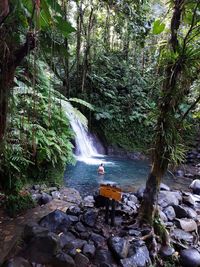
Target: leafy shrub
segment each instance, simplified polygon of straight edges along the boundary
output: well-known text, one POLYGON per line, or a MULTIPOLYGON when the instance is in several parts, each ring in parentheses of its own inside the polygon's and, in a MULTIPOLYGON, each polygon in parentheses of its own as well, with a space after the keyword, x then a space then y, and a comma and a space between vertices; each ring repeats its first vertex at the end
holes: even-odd
POLYGON ((13 195, 13 194, 8 195, 5 202, 5 206, 6 212, 7 212, 9 216, 13 217, 15 216, 21 212, 31 208, 34 207, 34 203, 32 199, 30 194, 24 194, 20 193, 20 194, 13 195))

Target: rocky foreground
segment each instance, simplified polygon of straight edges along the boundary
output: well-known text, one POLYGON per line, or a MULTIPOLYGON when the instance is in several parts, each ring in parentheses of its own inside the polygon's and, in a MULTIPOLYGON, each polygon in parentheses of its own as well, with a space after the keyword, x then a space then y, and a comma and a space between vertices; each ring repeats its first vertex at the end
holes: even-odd
POLYGON ((139 228, 134 224, 144 189, 140 188, 136 193, 124 193, 121 201, 116 208, 115 226, 113 227, 104 223, 105 211, 101 201, 98 196, 88 196, 82 199, 77 191, 74 190, 74 194, 69 194, 69 190, 64 188, 59 190, 55 187, 51 188, 47 188, 39 186, 35 186, 30 190, 33 197, 40 205, 44 205, 53 199, 60 199, 72 204, 67 206, 66 211, 56 210, 43 217, 37 222, 30 223, 25 226, 21 241, 14 256, 3 264, 4 267, 41 267, 45 266, 52 267, 133 267, 160 266, 173 266, 196 267, 200 266, 200 244, 199 240, 200 226, 200 196, 188 192, 172 191, 167 186, 162 184, 158 199, 158 203, 160 212, 160 216, 171 237, 171 247, 159 245, 159 237, 157 238, 158 246, 157 254, 159 259, 154 265, 152 261, 151 240, 145 238, 151 230, 147 227, 139 228))

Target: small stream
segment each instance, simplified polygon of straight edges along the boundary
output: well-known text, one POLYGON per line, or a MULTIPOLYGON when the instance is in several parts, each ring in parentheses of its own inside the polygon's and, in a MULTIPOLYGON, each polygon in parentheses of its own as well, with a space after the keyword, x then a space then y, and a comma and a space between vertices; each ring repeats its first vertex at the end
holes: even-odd
MULTIPOLYGON (((89 158, 87 162, 85 161, 77 161, 76 166, 67 166, 64 177, 65 185, 76 189, 84 196, 93 194, 98 188, 100 183, 106 181, 110 181, 115 182, 121 187, 123 191, 128 192, 130 191, 135 192, 137 188, 145 184, 150 168, 149 162, 140 160, 133 160, 117 158, 106 156, 102 157, 89 158), (103 162, 105 166, 105 174, 100 176, 97 172, 98 165, 103 162)), ((169 186, 174 189, 179 189, 184 190, 188 189, 188 185, 190 184, 190 179, 187 180, 175 177, 168 173, 164 178, 163 182, 169 186)))

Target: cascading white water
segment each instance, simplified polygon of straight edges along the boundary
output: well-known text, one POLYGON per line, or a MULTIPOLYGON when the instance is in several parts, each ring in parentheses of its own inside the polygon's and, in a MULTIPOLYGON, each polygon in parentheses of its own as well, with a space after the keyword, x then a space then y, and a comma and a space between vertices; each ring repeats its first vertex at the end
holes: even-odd
POLYGON ((98 153, 97 149, 96 149, 94 144, 92 135, 88 132, 86 125, 87 124, 87 120, 81 113, 81 117, 84 122, 82 124, 77 113, 80 115, 80 114, 69 102, 62 100, 61 99, 61 104, 66 114, 69 119, 71 126, 75 134, 76 151, 75 152, 76 155, 78 160, 83 161, 90 164, 97 164, 98 160, 93 159, 93 157, 102 157, 103 155, 98 153))

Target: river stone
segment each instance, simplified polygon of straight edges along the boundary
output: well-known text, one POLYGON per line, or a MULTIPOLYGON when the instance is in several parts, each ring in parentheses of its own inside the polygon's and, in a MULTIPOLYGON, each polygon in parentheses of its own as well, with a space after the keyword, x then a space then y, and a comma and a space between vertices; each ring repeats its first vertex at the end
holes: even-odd
POLYGON ((39 205, 44 205, 48 203, 52 200, 52 196, 51 196, 48 194, 43 192, 41 198, 39 200, 39 205))
POLYGON ((46 234, 40 234, 33 238, 27 247, 24 252, 25 258, 29 259, 31 261, 38 263, 45 264, 50 263, 57 253, 59 252, 60 248, 59 243, 59 239, 57 235, 53 233, 50 233, 46 234))
POLYGON ((187 232, 197 231, 197 224, 194 220, 190 219, 189 219, 183 218, 185 219, 176 219, 175 222, 176 226, 187 232))
POLYGON ((83 254, 90 258, 93 258, 95 253, 95 246, 92 244, 85 244, 83 248, 83 254))
POLYGON ((161 183, 160 186, 160 190, 170 191, 170 190, 169 186, 165 185, 167 184, 161 183))
POLYGON ((71 222, 68 216, 68 215, 63 212, 59 210, 56 210, 50 213, 46 216, 41 219, 39 223, 42 227, 46 227, 49 231, 54 232, 67 232, 67 231, 71 224, 71 222))
POLYGON ((67 243, 64 248, 69 250, 76 249, 82 249, 83 247, 87 242, 86 240, 78 239, 74 239, 76 240, 72 240, 67 243))
POLYGON ((137 198, 140 200, 142 199, 144 194, 145 188, 145 186, 140 186, 142 187, 139 187, 136 193, 137 198))
POLYGON ((25 226, 23 236, 23 237, 26 242, 29 241, 29 240, 37 235, 43 234, 47 234, 49 232, 47 228, 42 227, 36 223, 30 223, 26 225, 25 226))
POLYGON ((171 236, 178 240, 181 240, 185 242, 192 243, 194 238, 195 237, 191 234, 180 229, 175 229, 171 232, 171 236))
POLYGON ((180 261, 183 267, 199 267, 200 265, 200 254, 196 249, 190 248, 189 249, 185 249, 181 251, 180 252, 180 261))
POLYGON ((168 219, 164 212, 160 210, 159 209, 159 214, 161 219, 163 222, 167 222, 168 220, 168 219))
POLYGON ((197 214, 193 209, 183 205, 175 205, 173 206, 176 214, 177 219, 178 218, 192 218, 190 219, 196 218, 197 214))
POLYGON ((38 193, 34 193, 32 194, 31 195, 31 196, 34 202, 35 201, 37 203, 41 203, 42 194, 38 193))
POLYGON ((76 266, 74 261, 72 257, 63 252, 58 253, 55 257, 54 257, 52 261, 53 265, 53 267, 74 267, 76 266))
POLYGON ((105 238, 102 236, 98 234, 94 233, 92 233, 90 237, 90 240, 94 242, 95 246, 97 246, 97 247, 102 245, 105 241, 105 238))
POLYGON ((30 267, 32 266, 28 261, 21 257, 15 257, 5 262, 2 266, 3 267, 30 267))
POLYGON ((61 248, 65 247, 69 242, 75 239, 75 236, 70 232, 66 232, 65 234, 63 233, 59 235, 60 240, 60 244, 61 248))
POLYGON ((86 256, 81 253, 77 253, 75 257, 75 260, 76 266, 87 267, 89 266, 89 260, 86 256))
POLYGON ((138 203, 138 199, 134 194, 130 194, 128 198, 130 202, 131 201, 134 202, 136 205, 138 203))
POLYGON ((87 210, 89 211, 85 212, 81 218, 82 221, 86 226, 93 227, 95 226, 98 214, 93 210, 87 210))
POLYGON ((81 212, 81 208, 80 210, 79 206, 70 206, 67 210, 66 212, 68 215, 79 216, 81 212))
POLYGON ((198 179, 197 179, 193 180, 193 181, 190 185, 189 187, 192 189, 194 194, 200 195, 200 180, 198 179))
POLYGON ((172 206, 167 206, 169 207, 166 207, 163 211, 167 217, 170 221, 174 220, 176 216, 174 209, 172 206))
POLYGON ((168 191, 161 191, 158 195, 158 205, 159 205, 164 208, 171 205, 177 205, 179 204, 179 200, 181 200, 182 199, 180 194, 176 192, 168 191))
POLYGON ((85 232, 86 230, 85 226, 80 222, 77 222, 74 227, 76 231, 80 233, 81 232, 85 232))
POLYGON ((120 261, 121 265, 125 267, 130 266, 145 267, 150 265, 151 261, 149 256, 149 252, 146 246, 143 241, 135 241, 137 242, 133 242, 130 246, 130 249, 128 254, 128 258, 122 259, 120 261), (130 265, 131 264, 133 265, 130 265))
POLYGON ((82 199, 79 192, 76 190, 72 188, 65 188, 67 187, 63 188, 60 191, 60 192, 62 196, 62 200, 65 200, 63 201, 74 203, 79 205, 81 203, 82 199))
POLYGON ((116 237, 110 237, 108 240, 108 245, 110 249, 116 257, 118 259, 122 259, 127 257, 129 248, 129 243, 127 239, 115 236, 116 237))
POLYGON ((76 216, 72 215, 68 215, 68 217, 72 224, 77 223, 79 220, 80 219, 76 216))

